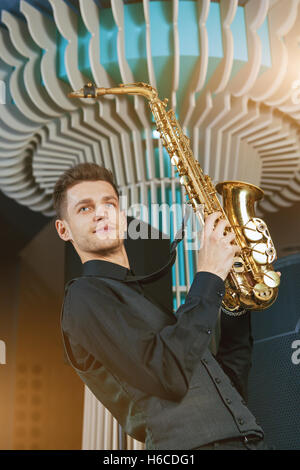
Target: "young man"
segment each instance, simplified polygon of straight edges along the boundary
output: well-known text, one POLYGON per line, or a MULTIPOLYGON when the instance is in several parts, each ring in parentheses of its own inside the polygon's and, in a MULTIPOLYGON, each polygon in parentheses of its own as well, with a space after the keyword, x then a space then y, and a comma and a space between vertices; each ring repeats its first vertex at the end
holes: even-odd
POLYGON ((54 192, 54 206, 57 212, 56 229, 61 238, 72 243, 83 264, 83 276, 71 284, 66 292, 61 322, 65 348, 71 365, 97 398, 106 406, 128 434, 140 441, 146 441, 146 449, 264 449, 263 432, 246 405, 247 377, 250 369, 252 343, 249 312, 237 318, 221 313, 221 338, 216 358, 210 353, 209 344, 225 290, 224 283, 239 247, 234 244, 234 234, 223 234, 227 222, 220 219, 220 212, 207 217, 204 228, 202 245, 198 253, 197 272, 185 301, 174 314, 164 311, 147 299, 139 282, 126 283, 130 268, 124 244, 126 229, 126 217, 119 207, 119 196, 111 172, 95 164, 85 163, 67 170, 58 180, 54 192))

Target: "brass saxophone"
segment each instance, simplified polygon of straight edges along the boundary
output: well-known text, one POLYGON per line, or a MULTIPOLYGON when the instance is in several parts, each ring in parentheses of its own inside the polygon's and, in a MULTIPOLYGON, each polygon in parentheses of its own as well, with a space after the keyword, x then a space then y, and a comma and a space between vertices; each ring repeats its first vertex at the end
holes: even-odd
POLYGON ((88 83, 80 90, 70 93, 68 97, 89 98, 96 98, 107 94, 122 95, 141 95, 147 99, 155 120, 157 129, 173 164, 176 168, 180 177, 180 182, 185 188, 189 201, 195 212, 199 212, 199 205, 203 205, 204 213, 208 215, 219 210, 230 225, 229 229, 234 231, 237 243, 241 249, 240 254, 234 258, 233 266, 225 281, 225 294, 221 303, 227 314, 236 316, 244 313, 248 310, 262 310, 268 308, 277 298, 280 278, 271 265, 276 259, 276 251, 265 222, 255 216, 254 204, 263 197, 263 192, 260 188, 248 183, 237 181, 228 181, 218 184, 214 187, 210 177, 204 174, 199 163, 194 157, 190 147, 189 139, 183 132, 176 118, 173 110, 166 111, 167 99, 160 101, 156 89, 145 83, 140 82, 131 84, 122 84, 117 87, 109 88, 101 88, 92 83, 88 83), (223 198, 223 208, 216 194, 217 190, 223 198))

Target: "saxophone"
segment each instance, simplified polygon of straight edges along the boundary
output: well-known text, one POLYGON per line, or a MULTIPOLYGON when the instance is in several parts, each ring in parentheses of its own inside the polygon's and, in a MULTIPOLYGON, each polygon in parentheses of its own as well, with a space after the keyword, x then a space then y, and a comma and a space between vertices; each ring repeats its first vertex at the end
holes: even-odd
POLYGON ((263 197, 263 191, 258 187, 248 183, 237 181, 228 181, 218 184, 214 187, 210 177, 204 174, 199 163, 194 157, 189 144, 190 140, 183 132, 176 118, 173 110, 166 110, 168 100, 160 101, 156 89, 145 83, 139 82, 131 84, 122 84, 117 87, 109 88, 98 88, 94 83, 89 83, 79 90, 72 92, 67 96, 82 98, 96 98, 107 94, 122 95, 140 95, 147 99, 155 120, 157 129, 171 160, 172 165, 176 167, 180 177, 180 182, 185 188, 188 201, 192 206, 194 211, 199 214, 199 206, 203 204, 204 214, 208 215, 219 210, 230 225, 229 230, 234 230, 236 242, 241 248, 240 254, 234 258, 234 263, 225 281, 225 294, 221 305, 227 314, 235 316, 241 315, 248 310, 262 310, 268 308, 277 298, 280 278, 271 265, 276 259, 276 252, 266 224, 263 220, 255 216, 254 204, 263 197), (222 194, 223 202, 223 208, 216 193, 222 194))

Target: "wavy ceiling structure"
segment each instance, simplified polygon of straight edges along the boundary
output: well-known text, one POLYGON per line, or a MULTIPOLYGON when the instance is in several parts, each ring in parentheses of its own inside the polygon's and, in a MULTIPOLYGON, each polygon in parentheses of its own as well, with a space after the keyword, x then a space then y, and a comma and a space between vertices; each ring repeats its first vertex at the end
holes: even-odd
POLYGON ((293 85, 299 77, 297 62, 299 47, 299 0, 251 0, 241 7, 236 0, 224 2, 198 1, 159 1, 127 2, 112 0, 102 5, 92 0, 81 0, 72 3, 62 0, 48 0, 42 9, 28 1, 21 0, 18 15, 2 9, 0 33, 0 75, 2 91, 0 122, 0 188, 8 196, 36 211, 53 216, 51 195, 56 178, 68 167, 82 161, 96 161, 114 170, 120 190, 129 195, 131 204, 142 198, 147 202, 155 200, 156 185, 175 177, 159 140, 153 137, 154 123, 142 97, 107 97, 101 101, 69 99, 66 95, 91 79, 101 86, 144 81, 158 88, 161 98, 167 97, 186 133, 190 136, 194 153, 204 170, 216 182, 227 179, 247 180, 262 187, 266 196, 259 208, 263 211, 274 211, 300 200, 300 179, 299 170, 300 152, 299 133, 300 105, 295 102, 293 85))

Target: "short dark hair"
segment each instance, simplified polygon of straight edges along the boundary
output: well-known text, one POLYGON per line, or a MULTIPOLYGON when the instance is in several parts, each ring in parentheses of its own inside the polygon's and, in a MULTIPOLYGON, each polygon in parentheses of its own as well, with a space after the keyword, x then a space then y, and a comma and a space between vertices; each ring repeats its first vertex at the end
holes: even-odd
POLYGON ((66 194, 67 190, 79 183, 85 181, 106 181, 112 185, 119 199, 119 193, 114 180, 113 173, 108 169, 95 163, 81 163, 68 169, 60 176, 55 185, 53 195, 53 204, 58 218, 62 218, 66 201, 66 194))

